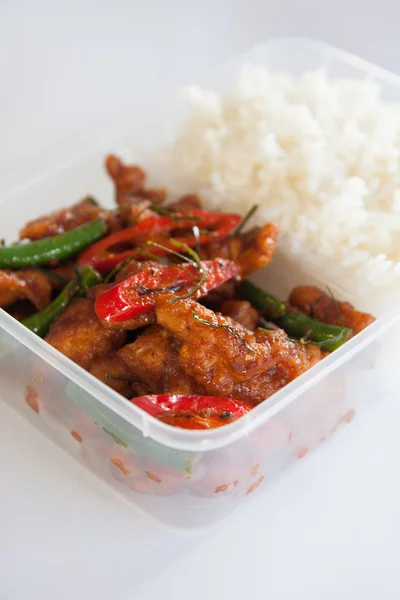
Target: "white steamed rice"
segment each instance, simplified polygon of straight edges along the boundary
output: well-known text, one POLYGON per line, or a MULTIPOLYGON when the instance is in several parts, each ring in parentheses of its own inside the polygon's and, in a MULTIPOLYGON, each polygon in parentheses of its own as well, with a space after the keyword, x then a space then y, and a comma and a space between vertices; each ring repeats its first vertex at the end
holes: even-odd
POLYGON ((191 116, 185 123, 173 148, 173 159, 192 188, 208 200, 208 206, 245 213, 254 203, 260 206, 256 220, 272 220, 281 226, 280 246, 286 251, 296 255, 319 272, 327 269, 335 277, 345 276, 382 287, 399 290, 400 274, 400 104, 385 103, 381 100, 379 86, 370 80, 330 80, 323 71, 310 72, 299 78, 284 74, 271 74, 263 66, 247 65, 241 69, 234 89, 230 93, 222 94, 192 86, 187 92, 195 107, 191 116))

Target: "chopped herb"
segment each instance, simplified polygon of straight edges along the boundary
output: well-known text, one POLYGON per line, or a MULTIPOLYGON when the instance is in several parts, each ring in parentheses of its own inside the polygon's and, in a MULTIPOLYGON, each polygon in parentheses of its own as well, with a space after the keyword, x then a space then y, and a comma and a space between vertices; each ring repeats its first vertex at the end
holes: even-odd
POLYGON ((310 317, 313 318, 315 317, 315 312, 316 308, 324 296, 324 294, 321 294, 315 301, 310 308, 310 317))
POLYGON ((260 207, 257 205, 253 205, 248 212, 243 218, 239 224, 229 235, 229 237, 233 237, 238 235, 243 229, 244 227, 258 209, 260 207))
POLYGON ((329 286, 327 286, 328 291, 331 298, 334 303, 339 319, 340 324, 342 327, 344 326, 342 314, 341 314, 338 303, 336 299, 329 286))
POLYGON ((224 329, 228 331, 232 335, 236 338, 251 352, 255 354, 254 350, 233 328, 227 325, 222 325, 210 322, 201 318, 192 310, 192 317, 197 321, 205 325, 216 328, 220 329, 224 329))
POLYGON ((69 280, 51 271, 44 269, 40 267, 37 267, 36 269, 55 281, 56 281, 63 284, 63 285, 67 285, 69 282, 69 280))
POLYGON ((105 380, 111 380, 123 382, 142 383, 140 380, 132 376, 112 376, 107 374, 103 376, 105 380))
POLYGON ((204 219, 201 215, 197 216, 188 214, 184 214, 180 213, 174 209, 162 207, 155 204, 151 204, 148 208, 159 214, 161 216, 167 216, 175 220, 184 220, 199 221, 203 221, 204 219))
MULTIPOLYGON (((156 242, 150 241, 149 241, 145 244, 148 246, 153 246, 161 249, 166 250, 173 255, 178 257, 186 262, 193 264, 196 262, 190 259, 186 256, 171 249, 163 245, 156 242)), ((172 245, 178 246, 180 244, 176 243, 172 245)), ((186 247, 186 246, 187 245, 183 244, 182 245, 186 247)), ((171 244, 173 240, 171 238, 171 244)), ((174 242, 178 242, 175 239, 174 242)))
POLYGON ((187 293, 174 299, 169 300, 170 305, 180 301, 194 296, 197 292, 203 285, 207 279, 208 275, 201 262, 199 256, 194 250, 190 248, 185 244, 177 240, 171 239, 171 243, 176 247, 180 248, 188 254, 192 258, 191 263, 196 266, 199 272, 200 276, 195 287, 187 293))
POLYGON ((168 382, 169 378, 168 375, 168 367, 167 363, 163 360, 164 374, 164 392, 166 393, 168 390, 168 382))

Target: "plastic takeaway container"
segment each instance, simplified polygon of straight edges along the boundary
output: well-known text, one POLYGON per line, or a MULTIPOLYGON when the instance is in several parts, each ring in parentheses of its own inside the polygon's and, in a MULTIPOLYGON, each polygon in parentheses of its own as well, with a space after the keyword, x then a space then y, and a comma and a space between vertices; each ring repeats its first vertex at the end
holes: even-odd
MULTIPOLYGON (((365 298, 354 298, 350 284, 343 288, 342 282, 329 281, 340 299, 355 300, 360 308, 374 311, 378 319, 373 325, 238 421, 216 430, 190 431, 173 428, 150 417, 52 348, 5 313, 0 310, 0 397, 27 418, 48 436, 135 505, 150 515, 173 526, 190 529, 207 527, 229 513, 252 494, 266 488, 270 481, 353 419, 373 400, 379 399, 399 388, 395 375, 395 342, 400 332, 399 313, 394 304, 384 307, 372 298, 379 298, 379 290, 370 289, 368 307, 365 298)), ((129 114, 108 122, 54 150, 0 182, 0 238, 15 239, 19 227, 28 219, 70 204, 89 193, 103 203, 112 202, 112 187, 103 170, 104 155, 111 151, 138 162, 150 171, 152 150, 170 140, 188 109, 181 102, 164 97, 161 108, 158 99, 129 114)), ((320 43, 302 39, 276 39, 258 46, 199 83, 221 89, 229 89, 242 62, 252 62, 265 65, 271 70, 299 74, 323 66, 331 77, 372 77, 382 85, 384 98, 400 100, 400 79, 357 58, 320 43)), ((285 296, 294 285, 301 283, 328 283, 308 273, 294 260, 278 254, 270 267, 257 278, 273 292, 285 296)))

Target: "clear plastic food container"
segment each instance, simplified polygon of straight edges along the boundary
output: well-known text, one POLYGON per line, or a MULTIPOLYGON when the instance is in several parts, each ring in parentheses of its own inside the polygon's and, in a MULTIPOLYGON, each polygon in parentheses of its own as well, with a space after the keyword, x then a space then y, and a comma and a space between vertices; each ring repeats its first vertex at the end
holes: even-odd
MULTIPOLYGON (((239 420, 221 428, 204 432, 173 428, 150 417, 45 343, 4 312, 0 311, 0 397, 25 416, 37 427, 136 506, 161 521, 183 528, 203 528, 222 518, 254 492, 261 490, 286 468, 305 456, 360 413, 371 402, 400 388, 395 365, 400 312, 396 307, 365 306, 365 299, 355 299, 351 289, 341 289, 340 299, 354 299, 361 309, 375 310, 377 321, 342 347, 239 420)), ((163 94, 162 104, 158 98, 73 140, 42 157, 0 182, 0 238, 14 239, 20 226, 28 219, 70 204, 89 193, 104 203, 112 201, 112 186, 103 169, 104 155, 111 151, 138 162, 151 172, 152 149, 168 142, 188 108, 163 94)), ((231 85, 242 61, 264 64, 271 70, 298 74, 324 66, 331 77, 374 77, 382 86, 385 98, 400 100, 400 79, 359 59, 317 42, 299 39, 279 39, 269 41, 235 60, 200 83, 223 89, 231 85)), ((282 297, 298 283, 326 284, 305 271, 300 263, 278 254, 271 266, 258 276, 258 282, 282 297)), ((371 298, 378 297, 376 289, 371 289, 371 298)))

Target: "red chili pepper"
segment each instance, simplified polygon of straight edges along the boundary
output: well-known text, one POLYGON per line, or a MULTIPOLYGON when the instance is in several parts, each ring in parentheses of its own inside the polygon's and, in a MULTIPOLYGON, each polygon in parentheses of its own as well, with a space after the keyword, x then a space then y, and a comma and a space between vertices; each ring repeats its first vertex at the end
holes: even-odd
POLYGON ((171 243, 170 238, 174 232, 191 230, 195 224, 201 230, 207 229, 210 233, 201 233, 197 239, 193 234, 174 238, 178 241, 194 248, 197 244, 204 245, 216 238, 224 238, 237 227, 241 220, 240 215, 227 213, 214 213, 201 210, 193 210, 187 213, 177 213, 172 217, 163 217, 146 219, 133 226, 110 235, 86 249, 78 259, 78 264, 91 266, 101 273, 107 273, 122 261, 133 256, 140 246, 150 240, 161 244, 167 249, 151 247, 152 254, 163 255, 168 254, 168 249, 177 249, 171 243), (119 251, 112 248, 122 244, 131 244, 132 248, 119 251))
POLYGON ((204 282, 198 290, 194 289, 201 276, 198 266, 186 263, 175 266, 155 266, 140 272, 100 294, 97 298, 95 304, 95 310, 98 317, 108 323, 116 323, 123 322, 154 310, 156 296, 161 292, 170 292, 181 296, 193 290, 193 298, 195 299, 205 295, 214 288, 238 274, 238 268, 235 262, 223 259, 215 259, 210 261, 204 261, 200 263, 207 276, 204 282))
POLYGON ((130 401, 152 416, 170 425, 187 429, 209 429, 219 427, 234 421, 248 413, 252 407, 244 402, 230 398, 195 395, 160 394, 162 395, 148 395, 134 398, 130 401))

